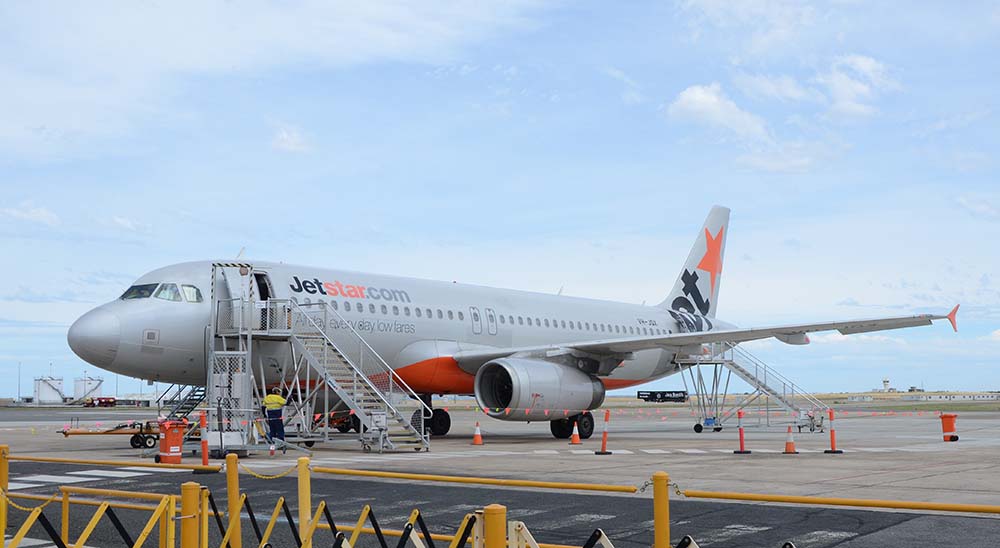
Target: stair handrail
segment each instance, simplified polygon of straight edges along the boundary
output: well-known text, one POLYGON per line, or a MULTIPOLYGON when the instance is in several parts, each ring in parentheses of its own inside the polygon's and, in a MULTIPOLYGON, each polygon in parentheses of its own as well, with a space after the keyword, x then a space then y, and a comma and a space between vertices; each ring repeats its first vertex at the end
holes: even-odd
MULTIPOLYGON (((732 353, 750 361, 756 367, 760 367, 769 376, 773 377, 791 389, 791 397, 799 396, 817 409, 825 409, 829 407, 816 398, 811 394, 756 356, 747 350, 739 347, 734 343, 726 342, 724 344, 732 353)), ((762 384, 770 386, 766 381, 762 381, 762 384)))
MULTIPOLYGON (((385 361, 378 352, 374 350, 362 336, 335 310, 327 303, 322 302, 309 304, 319 304, 325 308, 324 312, 332 312, 340 322, 348 327, 357 340, 368 349, 391 379, 404 390, 405 394, 415 400, 423 409, 422 416, 428 416, 432 411, 385 361)), ((340 351, 340 348, 327 333, 325 327, 318 325, 314 318, 309 314, 296 301, 280 299, 272 299, 272 302, 286 302, 291 305, 291 309, 297 312, 308 321, 329 344, 340 351)), ((368 375, 361 370, 350 360, 345 360, 369 388, 373 390, 387 406, 397 415, 403 417, 399 411, 386 396, 371 380, 368 375)), ((426 429, 413 427, 426 442, 426 429)), ((409 419, 402 417, 409 422, 409 419)))

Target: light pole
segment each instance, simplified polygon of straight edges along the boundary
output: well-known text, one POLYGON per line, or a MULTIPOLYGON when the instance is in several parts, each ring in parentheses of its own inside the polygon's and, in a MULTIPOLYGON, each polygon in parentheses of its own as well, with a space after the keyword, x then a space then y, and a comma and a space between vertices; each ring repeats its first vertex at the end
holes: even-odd
POLYGON ((18 362, 18 368, 17 391, 17 401, 20 402, 21 400, 21 362, 18 362))

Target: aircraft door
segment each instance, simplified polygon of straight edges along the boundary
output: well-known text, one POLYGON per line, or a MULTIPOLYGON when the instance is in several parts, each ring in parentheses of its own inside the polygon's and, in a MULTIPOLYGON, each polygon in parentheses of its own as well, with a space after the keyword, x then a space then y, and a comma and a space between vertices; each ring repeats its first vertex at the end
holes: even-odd
POLYGON ((492 308, 485 308, 486 321, 488 333, 491 335, 497 335, 497 320, 495 312, 492 308))
POLYGON ((482 334, 482 320, 479 311, 477 307, 470 307, 470 318, 472 322, 472 328, 474 334, 482 334))

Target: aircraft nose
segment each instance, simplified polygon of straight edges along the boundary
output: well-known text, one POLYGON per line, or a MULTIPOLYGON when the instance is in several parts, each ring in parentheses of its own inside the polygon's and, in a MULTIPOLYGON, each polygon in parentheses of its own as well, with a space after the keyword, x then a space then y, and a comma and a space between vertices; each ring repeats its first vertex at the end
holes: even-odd
POLYGON ((120 324, 116 315, 106 310, 95 309, 86 313, 73 323, 68 332, 67 338, 70 348, 82 359, 96 366, 105 368, 111 365, 115 358, 119 347, 120 335, 120 324))

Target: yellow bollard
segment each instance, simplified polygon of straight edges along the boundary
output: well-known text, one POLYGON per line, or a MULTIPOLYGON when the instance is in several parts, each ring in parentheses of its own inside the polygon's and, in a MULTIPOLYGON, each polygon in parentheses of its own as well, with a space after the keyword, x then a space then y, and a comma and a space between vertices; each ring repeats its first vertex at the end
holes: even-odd
POLYGON ((669 510, 669 476, 666 472, 658 471, 653 474, 652 478, 653 486, 654 508, 654 548, 671 548, 669 510))
POLYGON ((311 538, 306 538, 309 523, 312 517, 311 494, 311 481, 309 465, 311 460, 307 457, 300 457, 297 461, 298 487, 298 506, 299 532, 302 544, 302 548, 310 548, 312 545, 311 538))
POLYGON ((211 512, 209 498, 209 490, 205 486, 201 487, 200 500, 200 526, 200 542, 198 546, 201 548, 209 548, 209 543, 208 537, 209 531, 209 516, 211 512))
POLYGON ((229 544, 231 548, 242 548, 241 523, 241 519, 231 520, 233 515, 239 515, 241 511, 240 502, 241 495, 239 484, 239 460, 236 454, 231 453, 226 455, 227 500, 227 518, 231 519, 227 523, 233 523, 234 530, 230 538, 229 544))
POLYGON ((195 547, 199 545, 200 509, 200 497, 201 487, 198 483, 192 482, 186 482, 181 485, 181 547, 195 547))
POLYGON ((6 546, 5 536, 7 528, 7 501, 6 496, 8 492, 9 482, 9 463, 8 459, 9 453, 9 447, 6 445, 0 445, 0 547, 6 546))
POLYGON ((492 504, 484 507, 484 526, 485 548, 506 548, 507 544, 507 531, 506 508, 504 505, 492 504))

